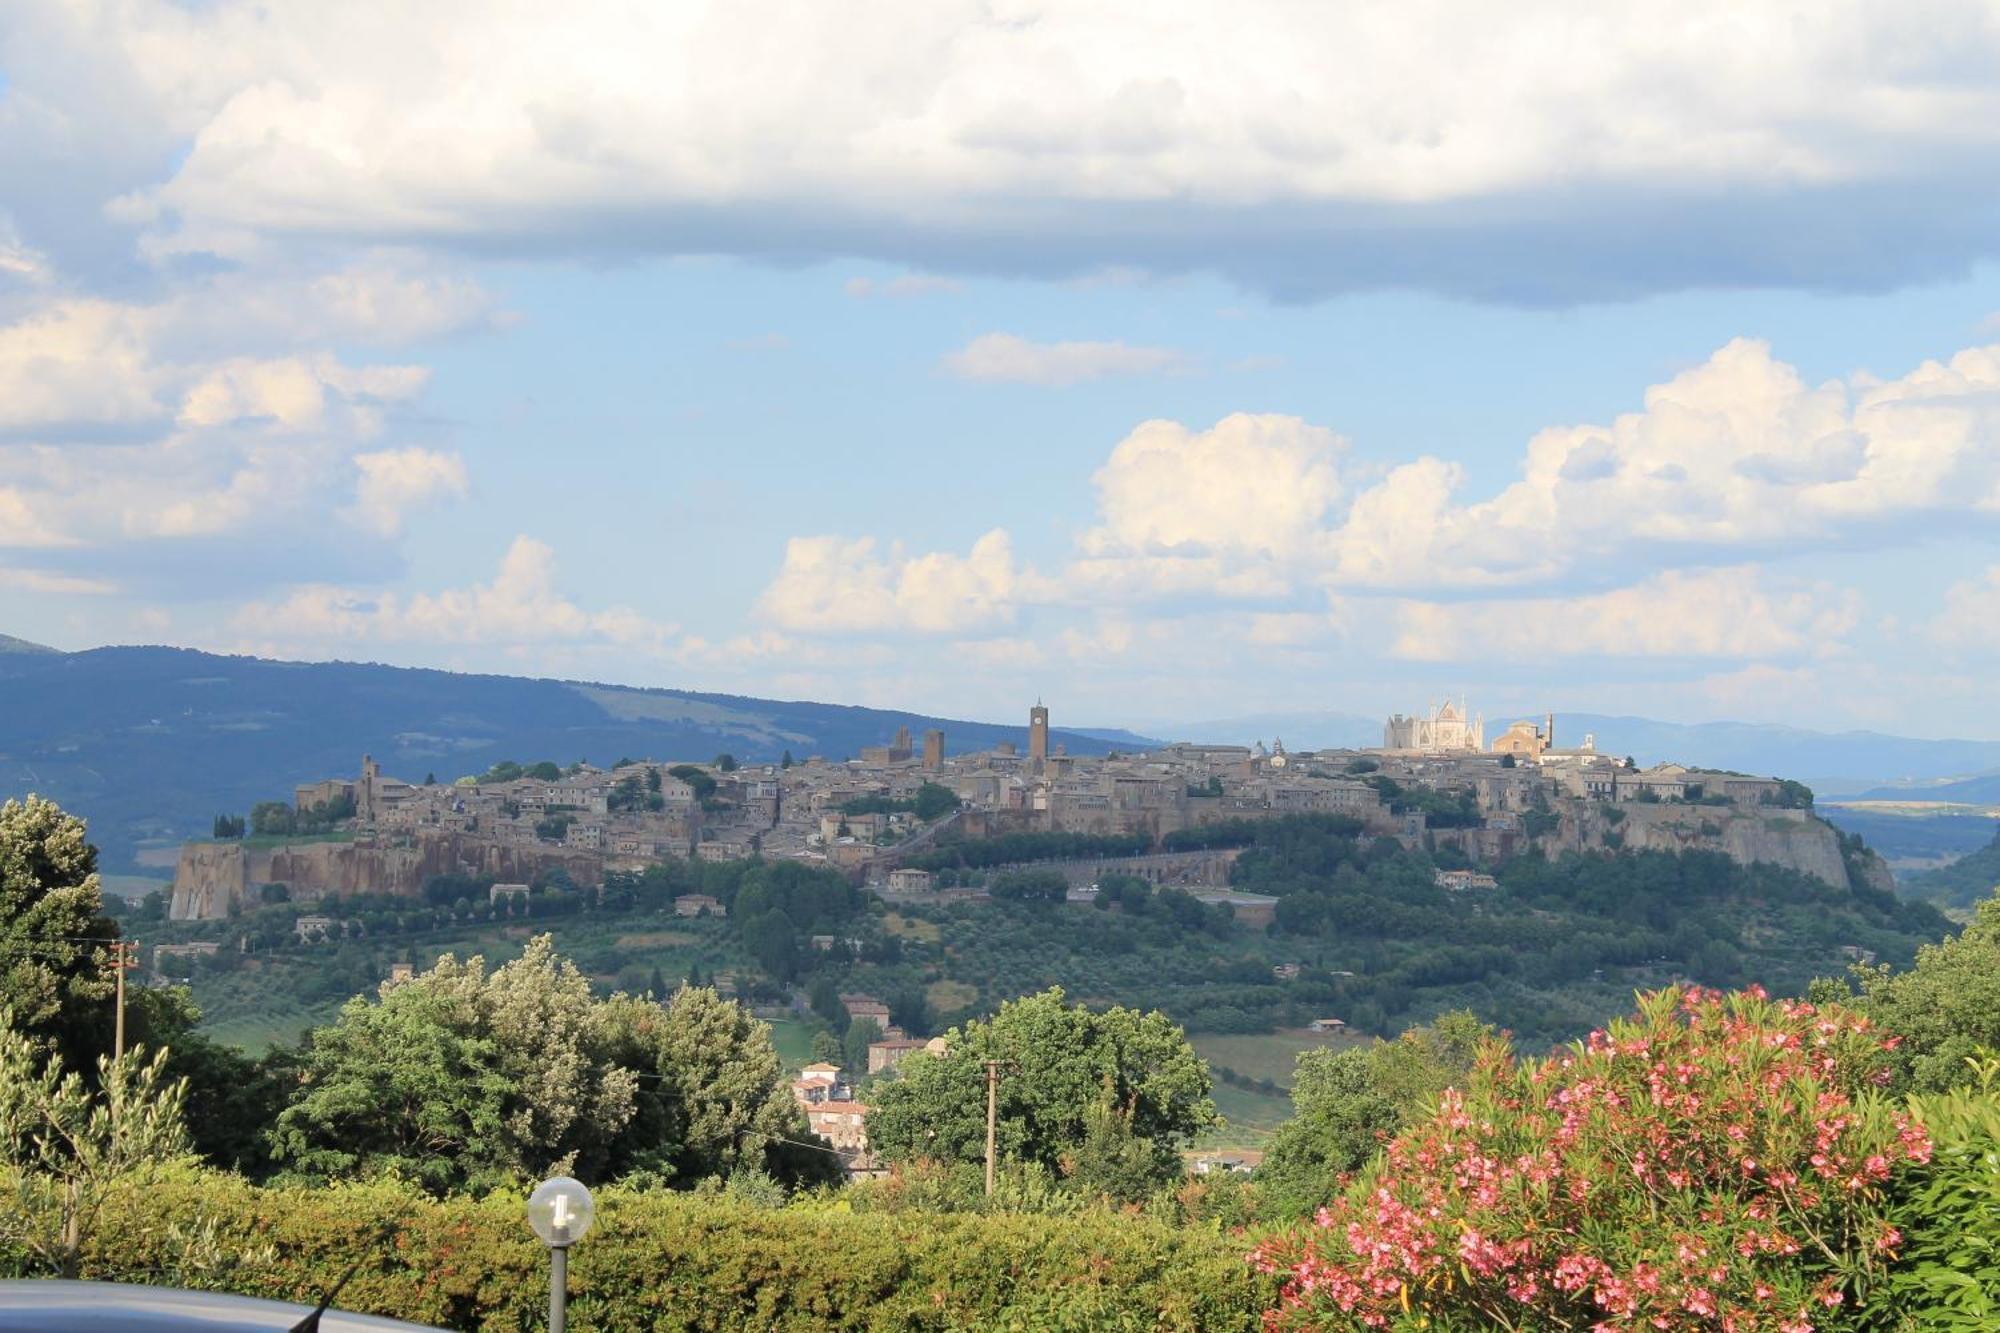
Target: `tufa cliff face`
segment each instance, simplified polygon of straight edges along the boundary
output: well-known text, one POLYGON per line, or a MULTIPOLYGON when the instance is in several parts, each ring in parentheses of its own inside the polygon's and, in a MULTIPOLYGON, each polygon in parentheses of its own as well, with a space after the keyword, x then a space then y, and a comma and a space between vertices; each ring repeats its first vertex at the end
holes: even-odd
MULTIPOLYGON (((1549 851, 1599 850, 1618 845, 1631 850, 1690 851, 1720 851, 1743 864, 1763 862, 1807 874, 1837 887, 1852 887, 1848 866, 1842 855, 1837 830, 1806 811, 1766 807, 1751 810, 1628 801, 1616 807, 1625 817, 1613 821, 1600 805, 1577 802, 1564 812, 1561 827, 1549 851)), ((1890 882, 1886 866, 1871 856, 1869 866, 1882 874, 1863 873, 1862 879, 1878 887, 1890 882)))
POLYGON ((294 902, 378 892, 415 899, 430 876, 445 874, 528 882, 545 870, 561 868, 578 884, 597 884, 602 878, 602 857, 588 850, 545 846, 504 846, 434 830, 423 830, 410 842, 385 845, 365 841, 300 843, 266 848, 229 843, 192 843, 183 846, 176 870, 169 915, 176 920, 221 918, 250 897, 255 887, 274 882, 286 885, 294 902))

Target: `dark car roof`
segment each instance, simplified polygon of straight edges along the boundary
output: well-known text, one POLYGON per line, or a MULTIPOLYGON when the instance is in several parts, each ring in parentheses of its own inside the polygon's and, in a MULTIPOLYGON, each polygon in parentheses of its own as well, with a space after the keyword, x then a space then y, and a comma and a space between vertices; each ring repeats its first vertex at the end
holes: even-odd
MULTIPOLYGON (((104 1333, 110 1329, 163 1333, 193 1333, 197 1330, 288 1330, 312 1312, 309 1306, 216 1293, 113 1283, 52 1280, 0 1281, 0 1333, 104 1333)), ((361 1333, 419 1329, 425 1326, 328 1309, 320 1318, 321 1333, 361 1333)))

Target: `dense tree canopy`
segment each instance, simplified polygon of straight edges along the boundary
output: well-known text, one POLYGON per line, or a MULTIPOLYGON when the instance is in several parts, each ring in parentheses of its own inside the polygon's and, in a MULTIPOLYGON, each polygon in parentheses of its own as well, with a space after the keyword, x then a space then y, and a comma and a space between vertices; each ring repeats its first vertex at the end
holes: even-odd
POLYGON ((681 991, 664 1006, 622 996, 596 1001, 585 978, 541 935, 520 958, 488 973, 482 959, 443 958, 432 970, 349 1002, 334 1025, 314 1033, 303 1060, 300 1092, 279 1116, 273 1134, 274 1155, 293 1173, 312 1180, 394 1173, 440 1193, 568 1172, 589 1182, 641 1169, 661 1178, 683 1178, 768 1160, 773 1135, 806 1140, 805 1126, 788 1102, 767 1029, 709 991, 681 991))
POLYGON ((1938 1092, 1965 1083, 1969 1077, 1968 1058, 2000 1049, 2000 895, 1979 904, 1974 920, 1959 935, 1920 949, 1914 968, 1898 973, 1884 966, 1861 970, 1864 992, 1860 1005, 1879 1024, 1901 1035, 1895 1061, 1899 1085, 1918 1092, 1938 1092))
POLYGON ((997 1142, 1000 1155, 1065 1177, 1117 1171, 1123 1179, 1143 1178, 1153 1186, 1179 1178, 1178 1150, 1216 1119, 1209 1072, 1178 1026, 1161 1014, 1113 1008, 1100 1014, 1066 1004, 1060 988, 1004 1004, 990 1021, 973 1021, 947 1035, 946 1054, 914 1056, 903 1065, 904 1076, 876 1093, 869 1133, 875 1147, 893 1160, 981 1161, 984 1156, 987 1061, 1000 1061, 997 1142), (1136 1155, 1145 1162, 1136 1175, 1117 1161, 1136 1155))
POLYGON ((0 1009, 11 1010, 16 1030, 33 1040, 53 1044, 69 1070, 92 1070, 96 1055, 109 1047, 113 985, 101 962, 118 928, 104 913, 95 850, 87 840, 84 822, 62 811, 55 803, 32 796, 0 805, 0 1009))
POLYGON ((1342 1177, 1362 1167, 1379 1151, 1384 1141, 1430 1107, 1436 1097, 1470 1071, 1481 1043, 1493 1035, 1493 1029, 1466 1011, 1442 1014, 1434 1023, 1404 1032, 1395 1042, 1303 1052, 1299 1057, 1292 1087, 1294 1114, 1273 1137, 1260 1172, 1260 1183, 1277 1213, 1288 1216, 1307 1216, 1337 1193, 1342 1177))

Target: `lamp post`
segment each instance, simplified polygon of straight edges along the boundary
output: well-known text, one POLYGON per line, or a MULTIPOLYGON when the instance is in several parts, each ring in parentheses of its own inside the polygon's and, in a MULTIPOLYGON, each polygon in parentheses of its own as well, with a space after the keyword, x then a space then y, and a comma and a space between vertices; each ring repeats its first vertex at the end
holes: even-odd
POLYGON ((589 1231, 594 1218, 594 1202, 587 1188, 572 1178, 563 1175, 545 1182, 531 1194, 527 1209, 530 1226, 551 1252, 549 1333, 564 1333, 566 1321, 567 1276, 567 1250, 589 1231))

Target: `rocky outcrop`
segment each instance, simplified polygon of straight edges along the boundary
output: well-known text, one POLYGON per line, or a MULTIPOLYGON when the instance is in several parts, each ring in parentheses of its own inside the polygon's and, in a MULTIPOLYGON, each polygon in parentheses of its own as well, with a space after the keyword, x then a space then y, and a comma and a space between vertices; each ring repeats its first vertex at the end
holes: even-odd
POLYGON ((237 843, 189 843, 182 846, 177 863, 169 915, 176 920, 208 919, 226 916, 231 905, 242 901, 248 888, 246 848, 237 843))
POLYGON ((588 850, 541 845, 502 845, 453 833, 425 829, 412 838, 391 843, 327 841, 260 847, 229 843, 194 843, 183 846, 177 866, 170 911, 175 920, 221 918, 250 897, 253 889, 269 883, 285 884, 293 901, 312 901, 371 893, 416 898, 432 875, 460 874, 475 878, 528 882, 545 871, 560 868, 579 884, 594 884, 602 880, 602 857, 588 850))
POLYGON ((1602 849, 1619 845, 1630 850, 1719 851, 1744 864, 1760 862, 1794 870, 1843 889, 1852 885, 1836 829, 1806 811, 1763 807, 1753 809, 1630 802, 1615 807, 1624 817, 1613 820, 1602 806, 1578 802, 1565 812, 1553 851, 1602 849))

